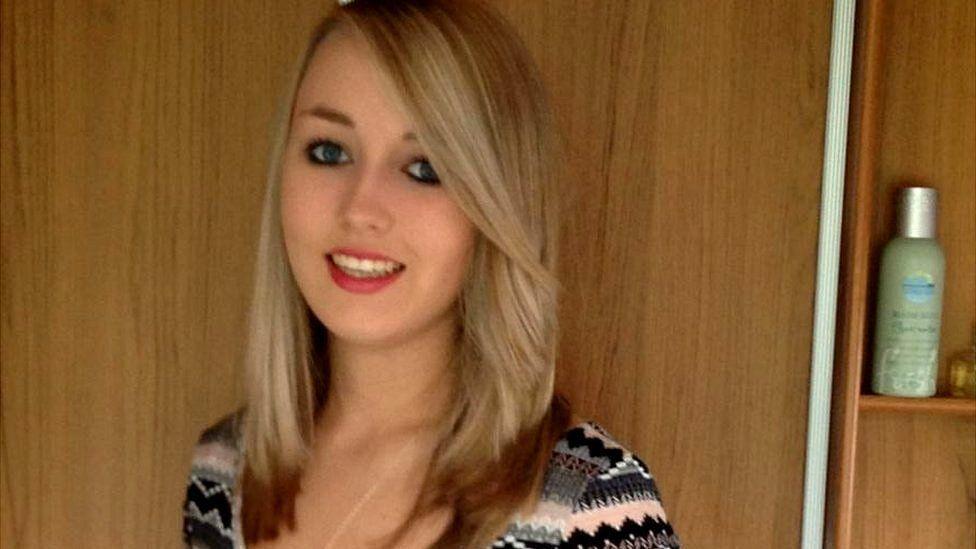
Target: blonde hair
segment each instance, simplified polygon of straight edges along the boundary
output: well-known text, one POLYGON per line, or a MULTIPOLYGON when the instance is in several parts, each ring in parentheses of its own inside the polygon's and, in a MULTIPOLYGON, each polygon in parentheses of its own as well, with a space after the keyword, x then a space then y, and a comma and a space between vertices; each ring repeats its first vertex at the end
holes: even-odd
POLYGON ((245 401, 243 426, 242 525, 247 542, 276 537, 282 521, 294 529, 294 501, 313 436, 315 420, 328 392, 327 332, 308 307, 297 288, 283 249, 280 213, 280 162, 288 132, 296 91, 318 45, 335 27, 348 27, 359 32, 367 42, 394 100, 415 126, 418 138, 447 192, 478 229, 472 260, 457 301, 460 329, 453 365, 457 383, 450 413, 444 419, 444 436, 435 453, 420 495, 408 520, 393 535, 399 538, 413 520, 445 504, 454 508, 454 520, 434 547, 484 546, 490 544, 516 513, 532 513, 552 448, 570 422, 568 402, 554 393, 559 283, 557 279, 558 197, 563 144, 558 135, 538 69, 513 28, 489 6, 472 0, 384 1, 358 0, 327 15, 315 29, 287 89, 274 139, 263 211, 245 357, 245 401))

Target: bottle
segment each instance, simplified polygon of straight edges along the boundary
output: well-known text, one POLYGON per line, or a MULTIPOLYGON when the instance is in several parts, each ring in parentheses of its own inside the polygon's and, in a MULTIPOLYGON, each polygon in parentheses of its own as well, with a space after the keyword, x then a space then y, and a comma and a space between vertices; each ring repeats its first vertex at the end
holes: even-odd
POLYGON ((945 263, 944 253, 936 238, 936 228, 938 196, 936 189, 927 187, 905 187, 899 193, 897 236, 888 242, 883 251, 880 268, 873 362, 872 391, 883 395, 907 397, 929 397, 935 395, 937 373, 945 263))
POLYGON ((976 398, 976 323, 974 323, 973 330, 973 339, 969 349, 961 351, 952 357, 949 362, 950 382, 950 394, 955 397, 976 398))

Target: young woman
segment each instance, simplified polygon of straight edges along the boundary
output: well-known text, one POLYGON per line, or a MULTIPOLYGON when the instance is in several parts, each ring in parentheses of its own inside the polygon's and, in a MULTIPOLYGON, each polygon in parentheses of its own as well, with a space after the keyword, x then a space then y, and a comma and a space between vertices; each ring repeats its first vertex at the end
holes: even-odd
POLYGON ((241 548, 460 547, 678 547, 647 466, 593 422, 573 417, 565 400, 553 392, 557 334, 557 201, 567 182, 559 173, 560 146, 539 75, 513 29, 490 7, 471 1, 355 1, 336 8, 315 30, 288 92, 272 157, 262 221, 245 366, 246 404, 204 431, 196 447, 184 507, 184 540, 188 546, 241 548))

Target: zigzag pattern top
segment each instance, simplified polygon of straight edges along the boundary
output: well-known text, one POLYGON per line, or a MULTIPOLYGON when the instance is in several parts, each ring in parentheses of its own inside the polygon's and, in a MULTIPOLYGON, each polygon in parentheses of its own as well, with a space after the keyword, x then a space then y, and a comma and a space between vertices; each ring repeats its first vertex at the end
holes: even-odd
MULTIPOLYGON (((640 458, 617 443, 603 428, 593 421, 583 421, 568 430, 554 448, 545 476, 541 499, 534 513, 528 517, 515 516, 504 534, 491 545, 490 549, 661 549, 680 548, 681 544, 663 509, 657 486, 647 466, 640 458)), ((240 449, 239 409, 204 430, 195 446, 183 506, 183 540, 188 549, 246 549, 239 519, 241 504, 235 481, 242 465, 240 449)))

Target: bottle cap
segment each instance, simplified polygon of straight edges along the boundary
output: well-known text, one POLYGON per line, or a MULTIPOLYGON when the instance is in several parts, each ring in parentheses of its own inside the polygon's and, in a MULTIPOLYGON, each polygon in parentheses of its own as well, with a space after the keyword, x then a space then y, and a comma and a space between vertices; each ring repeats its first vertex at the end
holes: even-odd
POLYGON ((938 193, 935 188, 927 187, 906 187, 901 189, 899 196, 898 211, 898 233, 900 237, 917 238, 936 238, 936 228, 938 197, 938 193))

